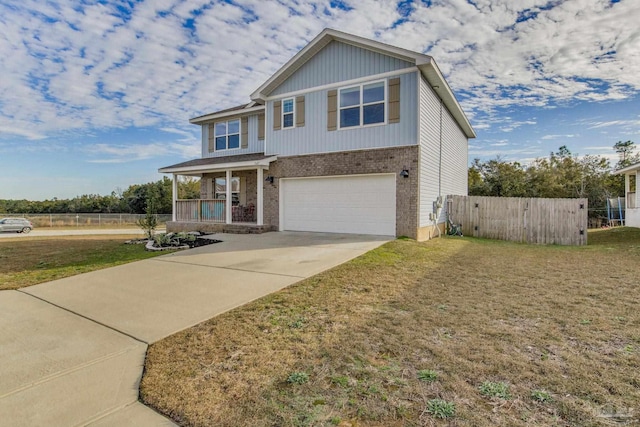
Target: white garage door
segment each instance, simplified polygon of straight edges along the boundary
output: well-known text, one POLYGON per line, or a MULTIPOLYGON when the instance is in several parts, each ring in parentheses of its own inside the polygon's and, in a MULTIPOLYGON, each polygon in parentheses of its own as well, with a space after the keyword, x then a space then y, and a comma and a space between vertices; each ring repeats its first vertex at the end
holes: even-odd
POLYGON ((386 174, 382 175, 370 175, 320 178, 281 179, 281 230, 384 235, 395 236, 396 200, 395 174, 386 174))

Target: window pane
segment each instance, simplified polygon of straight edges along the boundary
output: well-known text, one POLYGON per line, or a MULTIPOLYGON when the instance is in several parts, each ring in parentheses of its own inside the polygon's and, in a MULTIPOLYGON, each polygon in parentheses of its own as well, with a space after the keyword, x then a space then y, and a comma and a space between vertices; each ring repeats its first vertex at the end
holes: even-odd
POLYGON ((216 178, 215 181, 215 192, 218 193, 225 193, 226 189, 226 178, 216 178))
POLYGON ((234 134, 236 135, 229 135, 228 138, 228 148, 231 149, 239 148, 240 146, 240 138, 239 134, 234 134))
POLYGON ((238 120, 228 121, 228 134, 240 133, 240 121, 238 120))
POLYGON ((233 177, 231 178, 232 192, 239 192, 240 190, 240 178, 238 177, 233 177))
POLYGON ((380 123, 384 122, 384 103, 377 104, 369 105, 363 107, 363 121, 365 125, 370 124, 376 123, 380 123))
POLYGON ((284 100, 282 106, 284 114, 285 113, 292 113, 293 111, 294 106, 293 99, 284 100))
POLYGON ((224 150, 227 148, 226 145, 226 137, 224 136, 220 137, 216 137, 215 140, 215 149, 218 150, 224 150))
POLYGON ((360 103, 360 87, 349 88, 340 90, 340 107, 344 107, 348 106, 357 105, 360 103))
POLYGON ((368 103, 380 101, 384 101, 384 82, 380 82, 372 84, 363 86, 363 102, 368 103))
POLYGON ((283 117, 283 126, 284 128, 293 127, 293 115, 292 113, 290 114, 285 114, 283 117))
POLYGON ((340 110, 340 127, 345 127, 360 126, 360 110, 359 106, 354 108, 349 108, 340 110))
POLYGON ((222 123, 216 123, 215 126, 215 136, 227 135, 226 134, 226 123, 224 122, 222 123))

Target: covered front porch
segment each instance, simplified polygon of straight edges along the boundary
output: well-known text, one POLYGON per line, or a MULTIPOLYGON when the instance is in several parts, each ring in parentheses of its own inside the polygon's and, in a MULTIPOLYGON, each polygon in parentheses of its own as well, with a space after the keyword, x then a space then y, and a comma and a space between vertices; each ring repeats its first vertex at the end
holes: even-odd
POLYGON ((266 173, 270 163, 276 160, 276 156, 266 156, 262 154, 249 154, 246 155, 199 159, 159 169, 160 173, 171 173, 173 177, 172 202, 172 221, 167 224, 167 231, 195 231, 214 232, 259 233, 273 229, 264 225, 264 185, 266 173), (178 177, 182 176, 200 176, 201 194, 200 199, 178 199, 178 177))

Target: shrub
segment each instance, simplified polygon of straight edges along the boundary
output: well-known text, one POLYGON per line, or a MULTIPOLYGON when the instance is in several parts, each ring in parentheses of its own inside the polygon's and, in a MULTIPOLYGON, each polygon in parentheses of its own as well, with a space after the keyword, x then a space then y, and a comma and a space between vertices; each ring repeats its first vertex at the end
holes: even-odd
POLYGON ((417 378, 422 381, 429 382, 433 382, 437 380, 438 375, 436 371, 432 370, 419 370, 417 374, 417 378))
POLYGON ((449 418, 455 415, 455 404, 452 402, 448 402, 444 400, 440 399, 432 399, 427 402, 426 412, 434 416, 434 417, 444 419, 449 418))
POLYGON ((543 403, 547 402, 551 402, 553 400, 550 394, 550 393, 547 392, 543 390, 533 390, 531 393, 531 398, 535 400, 543 403))
POLYGON ((152 239, 154 235, 155 230, 158 225, 158 221, 157 217, 155 213, 154 205, 154 201, 152 197, 149 197, 146 202, 145 211, 145 216, 137 220, 137 224, 145 233, 148 239, 152 239))
POLYGON ((479 386, 479 390, 482 395, 489 397, 495 397, 505 399, 509 399, 510 397, 509 387, 506 383, 502 382, 497 382, 485 381, 479 386))
POLYGON ((303 372, 292 372, 287 379, 287 382, 291 384, 296 384, 300 385, 308 382, 309 380, 309 376, 307 373, 303 372))

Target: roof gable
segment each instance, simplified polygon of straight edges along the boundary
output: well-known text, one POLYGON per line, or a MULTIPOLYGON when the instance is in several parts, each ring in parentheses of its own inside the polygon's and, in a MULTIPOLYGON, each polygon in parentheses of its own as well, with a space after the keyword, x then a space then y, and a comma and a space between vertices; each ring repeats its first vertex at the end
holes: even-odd
POLYGON ((374 52, 401 60, 416 66, 429 83, 453 116, 460 127, 468 138, 475 138, 476 135, 461 107, 432 57, 419 53, 396 47, 372 40, 331 29, 325 29, 306 46, 277 71, 270 78, 251 94, 251 100, 258 102, 264 102, 266 98, 282 85, 302 67, 311 60, 328 45, 334 41, 374 52))
POLYGON ((310 60, 326 46, 333 41, 337 41, 399 59, 417 65, 427 63, 431 61, 431 57, 426 55, 414 52, 350 34, 331 29, 325 29, 315 38, 284 65, 251 95, 251 100, 256 100, 263 99, 292 75, 301 67, 310 60))
POLYGON ((353 45, 336 40, 332 40, 276 87, 272 87, 265 95, 270 96, 276 96, 282 94, 359 78, 408 68, 415 67, 415 61, 407 61, 394 56, 353 45))

